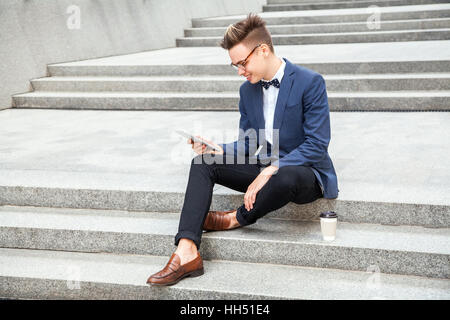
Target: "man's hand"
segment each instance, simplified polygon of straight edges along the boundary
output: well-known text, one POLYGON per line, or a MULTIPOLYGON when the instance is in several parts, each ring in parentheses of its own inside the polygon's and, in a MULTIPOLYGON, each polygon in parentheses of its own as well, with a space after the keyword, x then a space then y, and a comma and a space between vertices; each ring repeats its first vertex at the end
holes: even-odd
POLYGON ((187 143, 190 144, 192 144, 192 149, 198 154, 223 154, 224 152, 222 147, 212 142, 197 135, 198 136, 195 137, 200 138, 209 143, 213 145, 217 148, 219 149, 219 151, 215 150, 208 149, 208 151, 206 151, 207 146, 206 145, 199 142, 195 142, 191 139, 189 138, 187 143))
POLYGON ((278 169, 278 167, 274 166, 270 166, 266 167, 255 179, 249 186, 245 194, 244 199, 245 208, 246 208, 248 212, 249 210, 253 209, 253 203, 255 202, 256 196, 256 195, 259 191, 267 182, 271 177, 278 169))

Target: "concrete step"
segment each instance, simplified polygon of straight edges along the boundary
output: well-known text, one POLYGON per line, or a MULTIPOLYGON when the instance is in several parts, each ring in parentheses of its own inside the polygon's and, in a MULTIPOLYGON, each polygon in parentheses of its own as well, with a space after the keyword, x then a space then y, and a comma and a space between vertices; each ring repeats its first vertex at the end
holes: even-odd
MULTIPOLYGON (((164 212, 181 212, 191 163, 194 153, 185 140, 173 131, 177 128, 198 134, 217 143, 226 143, 236 140, 238 132, 239 114, 235 112, 197 112, 131 111, 109 112, 90 110, 29 110, 10 109, 0 112, 0 135, 2 139, 0 163, 0 205, 105 209, 164 212)), ((333 210, 337 211, 341 222, 420 226, 450 228, 450 204, 448 196, 450 165, 449 152, 450 147, 449 126, 442 125, 450 121, 450 112, 416 113, 370 113, 346 112, 330 114, 332 138, 328 151, 338 175, 339 197, 335 199, 319 199, 311 203, 302 205, 291 203, 266 215, 273 218, 317 221, 320 211, 333 210)), ((210 210, 229 210, 243 205, 243 193, 215 184, 210 210)))
MULTIPOLYGON (((367 8, 335 9, 287 11, 264 12, 257 14, 266 21, 267 25, 305 24, 308 23, 331 23, 354 22, 366 22, 370 16, 379 15, 384 20, 426 19, 433 18, 446 18, 450 17, 450 4, 446 3, 442 4, 434 4, 418 5, 398 6, 367 8)), ((232 16, 226 16, 207 18, 202 18, 192 19, 192 27, 225 27, 238 21, 245 19, 247 15, 236 15, 232 16)))
MULTIPOLYGON (((88 76, 70 77, 58 76, 33 79, 31 83, 35 91, 71 91, 94 92, 111 91, 134 92, 149 92, 153 91, 166 92, 228 92, 238 91, 245 79, 237 76, 208 76, 161 76, 145 77, 141 76, 127 77, 113 76, 109 77, 101 76, 88 76)), ((323 75, 328 91, 391 91, 414 90, 450 90, 450 73, 406 73, 401 74, 375 74, 323 75)))
POLYGON ((97 91, 148 92, 154 91, 165 92, 236 92, 245 80, 243 77, 225 75, 223 76, 216 76, 201 75, 197 76, 134 76, 130 77, 112 76, 81 76, 77 77, 67 76, 55 76, 30 80, 35 91, 82 91, 84 92, 97 91))
MULTIPOLYGON (((311 0, 267 0, 267 4, 285 4, 289 3, 296 4, 305 4, 320 3, 327 2, 325 3, 332 2, 337 2, 348 1, 357 3, 360 2, 365 2, 369 0, 322 0, 315 2, 311 0)), ((372 1, 376 1, 378 0, 374 0, 372 1)), ((391 0, 387 0, 385 1, 389 1, 391 0)))
MULTIPOLYGON (((296 3, 300 3, 298 4, 305 3, 311 3, 314 1, 310 0, 267 0, 267 4, 277 4, 296 3)), ((321 0, 317 2, 339 2, 346 1, 361 2, 368 1, 366 0, 321 0)))
POLYGON ((331 111, 450 111, 449 99, 450 95, 450 91, 433 91, 389 91, 345 92, 328 92, 328 99, 331 111))
MULTIPOLYGON (((267 28, 272 35, 300 34, 315 33, 331 33, 354 32, 369 32, 368 26, 366 21, 363 22, 329 23, 302 24, 280 25, 268 25, 267 28)), ((430 19, 391 20, 387 21, 383 20, 380 21, 379 29, 375 29, 374 31, 389 31, 398 30, 421 29, 450 28, 450 18, 432 18, 430 19)), ((184 37, 223 37, 227 27, 203 27, 201 28, 188 28, 184 29, 184 37)))
MULTIPOLYGON (((342 43, 384 42, 403 41, 415 41, 438 40, 450 40, 450 28, 442 28, 438 29, 427 29, 405 30, 383 31, 351 32, 329 33, 292 34, 282 35, 272 35, 272 41, 274 45, 296 45, 319 44, 342 43)), ((199 47, 208 46, 215 47, 219 45, 223 37, 190 37, 176 38, 176 47, 199 47)))
POLYGON ((302 299, 449 299, 449 280, 435 279, 414 276, 392 275, 380 273, 336 270, 253 263, 241 263, 221 261, 204 261, 205 274, 199 277, 185 279, 173 286, 160 288, 147 286, 145 282, 150 275, 162 269, 168 260, 167 256, 118 255, 97 253, 81 253, 15 249, 0 249, 0 296, 7 297, 36 299, 167 299, 302 299))
MULTIPOLYGON (((145 191, 123 190, 96 189, 96 190, 71 187, 24 186, 20 185, 12 186, 1 184, 0 189, 2 191, 1 204, 27 206, 43 206, 79 208, 89 208, 113 210, 153 211, 170 212, 181 211, 184 198, 184 192, 152 191, 145 191)), ((413 225, 433 228, 438 227, 450 227, 450 206, 444 205, 423 203, 394 202, 380 202, 376 200, 347 200, 345 198, 332 201, 324 199, 319 199, 312 203, 301 205, 290 203, 284 207, 269 213, 267 217, 305 221, 312 221, 317 220, 320 212, 332 209, 339 213, 340 221, 355 223, 376 223, 388 225, 413 225)), ((239 208, 243 203, 243 195, 224 188, 218 185, 214 193, 210 210, 227 210, 239 208)), ((16 170, 8 170, 5 174, 15 174, 22 180, 29 177, 29 173, 16 170)), ((54 174, 54 178, 59 181, 65 176, 74 179, 73 174, 54 174)), ((122 178, 131 179, 140 177, 122 174, 122 178)), ((94 174, 80 173, 81 178, 86 179, 89 175, 94 176, 94 174)), ((31 173, 35 175, 45 175, 44 171, 31 173)), ((110 174, 114 177, 109 180, 118 179, 119 174, 110 174)), ((414 194, 419 191, 413 189, 414 194)), ((144 179, 145 175, 139 175, 144 179)), ((95 177, 97 181, 101 177, 95 177)))
POLYGON ((443 0, 373 0, 351 1, 347 0, 335 1, 331 1, 327 0, 314 2, 310 0, 306 2, 300 2, 294 3, 297 1, 284 0, 283 2, 277 3, 270 3, 270 0, 267 5, 263 5, 263 12, 280 11, 308 10, 331 9, 354 8, 366 8, 370 6, 385 7, 395 6, 418 5, 429 4, 446 3, 449 1, 443 0))
MULTIPOLYGON (((263 218, 248 227, 218 232, 204 232, 200 252, 203 258, 209 260, 228 260, 242 262, 267 263, 360 271, 365 271, 371 266, 377 266, 379 272, 441 278, 450 278, 449 262, 450 258, 450 228, 433 229, 409 226, 388 226, 339 222, 335 241, 329 242, 322 241, 319 220, 314 222, 263 218)), ((178 229, 180 213, 166 213, 68 209, 4 206, 0 206, 0 228, 1 232, 0 247, 9 248, 89 252, 105 252, 119 254, 142 254, 170 256, 174 249, 174 237, 178 229)))
POLYGON ((230 110, 234 111, 238 110, 239 93, 233 92, 128 92, 68 92, 62 91, 58 92, 36 91, 29 93, 21 94, 13 96, 14 107, 25 108, 46 108, 69 109, 113 110, 192 110, 207 111, 218 110, 223 111, 230 110))
MULTIPOLYGON (((346 1, 358 3, 361 2, 365 2, 369 0, 320 0, 316 2, 315 2, 311 0, 267 0, 267 4, 285 4, 289 3, 296 4, 305 4, 320 3, 327 2, 325 3, 332 2, 339 2, 346 1)), ((374 0, 372 2, 376 1, 378 0, 374 0)), ((385 1, 389 1, 391 0, 387 0, 385 1)))
MULTIPOLYGON (((236 71, 223 61, 222 64, 186 65, 152 65, 130 66, 106 66, 58 65, 49 65, 48 68, 50 75, 57 76, 123 76, 127 77, 134 76, 165 76, 169 75, 178 76, 236 76, 236 71)), ((296 62, 294 63, 315 71, 322 74, 372 74, 420 72, 450 72, 450 55, 448 60, 438 60, 382 61, 367 61, 311 62, 306 61, 302 63, 296 62)), ((198 49, 193 47, 184 47, 187 49, 198 49)), ((324 46, 323 50, 330 49, 324 46)), ((214 47, 204 47, 204 49, 210 48, 214 47)), ((289 56, 283 56, 289 59, 289 56)))
MULTIPOLYGON (((120 92, 84 92, 50 91, 36 91, 28 93, 13 95, 13 108, 41 108, 109 110, 150 110, 223 111, 238 111, 239 99, 239 93, 233 92, 120 92)), ((330 111, 450 111, 450 91, 442 90, 430 91, 378 91, 356 92, 337 92, 327 91, 330 111)))
MULTIPOLYGON (((276 47, 276 54, 281 57, 285 57, 295 64, 303 66, 325 75, 338 74, 406 73, 431 72, 450 72, 450 41, 446 40, 434 41, 382 42, 366 43, 332 44, 304 45, 299 46, 291 45, 280 45, 276 47)), ((48 71, 51 76, 198 76, 236 76, 238 72, 229 65, 230 58, 226 50, 219 47, 178 47, 117 56, 71 62, 59 63, 48 65, 48 71)))

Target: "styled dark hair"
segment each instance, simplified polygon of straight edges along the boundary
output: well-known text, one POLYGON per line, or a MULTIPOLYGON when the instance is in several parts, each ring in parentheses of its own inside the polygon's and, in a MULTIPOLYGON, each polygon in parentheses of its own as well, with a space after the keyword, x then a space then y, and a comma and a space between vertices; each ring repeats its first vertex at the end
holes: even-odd
POLYGON ((253 48, 260 43, 264 43, 268 45, 272 53, 274 53, 274 50, 270 33, 266 27, 266 22, 262 18, 255 14, 249 13, 246 19, 240 21, 234 24, 230 24, 227 28, 225 32, 224 37, 220 43, 220 46, 225 49, 228 50, 232 48, 239 43, 242 43, 249 48, 253 48))

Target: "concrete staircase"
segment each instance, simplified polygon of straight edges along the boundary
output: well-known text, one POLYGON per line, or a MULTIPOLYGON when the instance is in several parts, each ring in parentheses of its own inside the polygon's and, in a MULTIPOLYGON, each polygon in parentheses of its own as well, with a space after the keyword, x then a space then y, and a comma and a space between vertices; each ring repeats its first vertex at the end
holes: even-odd
POLYGON ((331 0, 316 2, 309 0, 269 0, 267 5, 263 6, 263 11, 290 11, 305 10, 328 9, 357 8, 366 8, 370 6, 383 7, 403 6, 410 5, 436 4, 439 3, 448 3, 448 1, 442 0, 331 0))
MULTIPOLYGON (((344 43, 379 42, 437 40, 450 40, 450 23, 449 16, 450 4, 446 3, 440 4, 436 1, 354 1, 352 2, 329 2, 323 4, 334 7, 329 10, 310 10, 314 9, 328 9, 326 8, 312 8, 321 4, 270 4, 264 7, 269 31, 273 34, 273 45, 292 45, 344 43), (379 4, 389 5, 396 2, 398 6, 378 7, 379 4), (343 4, 349 5, 349 9, 337 9, 343 4), (376 8, 367 7, 367 2, 373 2, 376 8), (405 5, 409 4, 416 4, 417 2, 430 3, 426 5, 405 5)), ((185 30, 185 38, 177 39, 177 46, 217 46, 227 26, 235 21, 235 17, 219 17, 215 18, 193 20, 193 28, 185 30)))
MULTIPOLYGON (((171 127, 197 132, 218 142, 232 141, 237 136, 239 87, 243 82, 228 65, 229 57, 224 49, 212 47, 228 25, 246 16, 197 19, 173 48, 113 57, 48 65, 49 77, 31 80, 34 91, 13 96, 14 108, 0 111, 0 206, 0 298, 137 299, 450 299, 450 202, 448 197, 450 164, 449 114, 450 76, 449 5, 433 1, 342 1, 312 2, 291 0, 289 5, 282 1, 269 1, 262 15, 274 36, 277 55, 322 73, 326 80, 331 111, 355 111, 331 113, 332 139, 329 150, 338 174, 340 194, 336 200, 321 199, 306 205, 290 204, 269 214, 254 225, 225 232, 204 233, 200 252, 205 260, 205 274, 166 288, 152 288, 145 284, 146 277, 162 268, 175 248, 173 242, 183 201, 192 152, 186 142, 172 132, 171 127), (322 242, 318 214, 331 209, 339 213, 338 237, 332 242, 322 242), (367 5, 380 6, 381 30, 367 30, 367 5), (365 111, 440 111, 436 112, 369 112, 365 111), (223 131, 229 128, 234 136, 224 138, 223 131)), ((242 194, 216 184, 211 210, 236 208, 242 204, 242 194)))
MULTIPOLYGON (((31 80, 34 91, 13 96, 15 108, 95 109, 124 110, 161 110, 238 111, 239 94, 238 89, 243 80, 236 75, 232 69, 222 62, 229 60, 224 50, 216 47, 207 48, 190 47, 186 48, 166 49, 136 54, 78 62, 49 65, 50 77, 31 80), (159 56, 163 53, 167 54, 164 59, 159 56), (198 56, 200 49, 203 56, 198 56)), ((312 69, 324 75, 327 85, 331 111, 448 111, 450 92, 450 58, 449 54, 450 40, 364 44, 366 43, 303 46, 301 51, 294 45, 277 47, 277 54, 287 58, 292 62, 312 69), (359 57, 352 60, 352 55, 359 57)))
MULTIPOLYGON (((380 29, 368 30, 367 0, 350 2, 357 8, 346 9, 262 12, 272 34, 278 55, 288 57, 292 62, 315 70, 325 76, 331 111, 443 111, 449 109, 450 79, 450 4, 399 5, 404 1, 374 1, 397 4, 397 6, 380 7, 380 29)), ((185 30, 186 37, 177 39, 177 50, 169 49, 100 59, 49 65, 48 70, 50 77, 31 80, 34 91, 13 96, 13 106, 20 108, 46 108, 134 110, 193 110, 238 111, 238 88, 242 82, 233 69, 222 63, 229 59, 218 43, 227 26, 243 17, 234 16, 192 20, 193 28, 185 30)), ((420 1, 426 4, 439 1, 420 1)), ((341 2, 328 4, 336 6, 341 2)), ((270 4, 264 8, 278 5, 270 4)))

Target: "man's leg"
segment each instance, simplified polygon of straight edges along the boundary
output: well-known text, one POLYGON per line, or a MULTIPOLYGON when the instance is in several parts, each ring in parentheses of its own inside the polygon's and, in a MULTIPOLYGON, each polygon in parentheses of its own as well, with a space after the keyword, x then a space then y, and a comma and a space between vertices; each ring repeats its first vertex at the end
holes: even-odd
POLYGON ((178 232, 175 237, 175 245, 177 245, 182 238, 193 240, 199 250, 204 222, 212 201, 213 187, 217 183, 238 191, 245 192, 247 188, 260 172, 260 167, 256 164, 248 164, 248 158, 246 158, 245 164, 237 164, 235 159, 230 159, 223 155, 215 155, 217 156, 206 155, 206 157, 213 157, 206 160, 201 154, 192 159, 186 192, 180 218, 178 232), (222 157, 213 162, 210 160, 215 157, 222 157))
POLYGON ((304 166, 286 166, 279 169, 277 173, 272 176, 256 195, 255 202, 251 210, 247 211, 244 204, 237 209, 236 218, 240 225, 243 226, 255 223, 258 219, 270 212, 280 208, 292 201, 296 203, 309 203, 323 196, 321 189, 311 168, 304 166))

